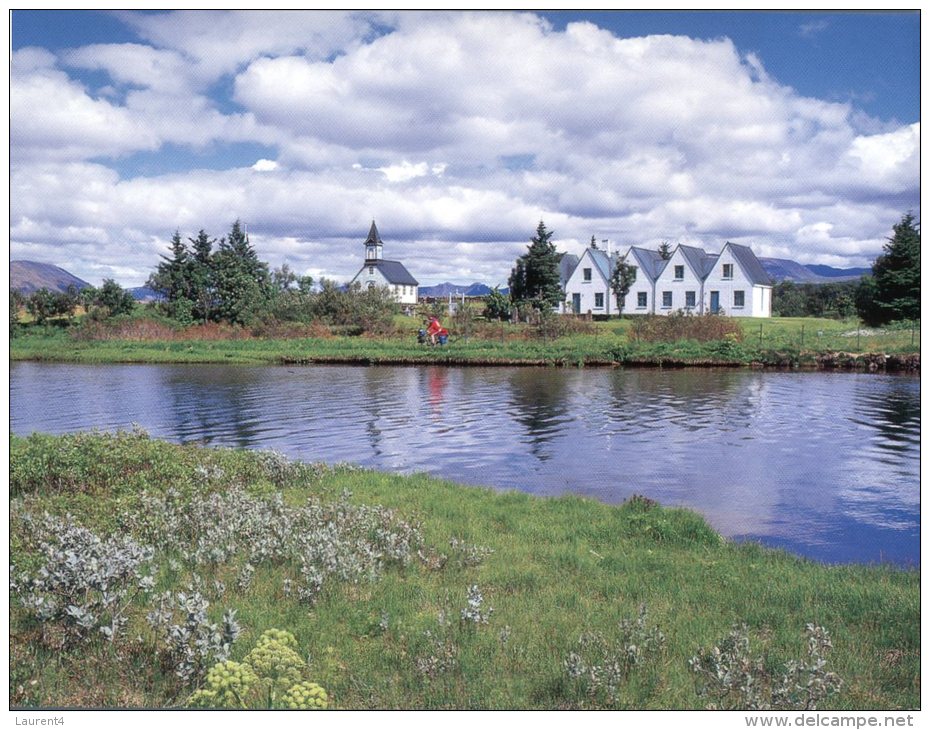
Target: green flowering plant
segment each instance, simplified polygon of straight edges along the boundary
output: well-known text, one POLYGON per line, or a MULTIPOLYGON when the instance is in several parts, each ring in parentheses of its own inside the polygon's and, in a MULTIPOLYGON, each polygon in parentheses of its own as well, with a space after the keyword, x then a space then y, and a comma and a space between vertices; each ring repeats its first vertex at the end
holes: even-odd
POLYGON ((282 704, 289 709, 326 709, 328 706, 328 697, 326 691, 316 683, 310 682, 303 682, 293 686, 287 691, 282 699, 282 704))
POLYGON ((206 686, 193 693, 187 703, 189 707, 227 709, 255 709, 259 708, 296 709, 326 709, 330 701, 325 690, 317 684, 307 680, 308 666, 297 652, 298 642, 292 633, 278 629, 269 629, 263 633, 241 663, 230 661, 220 662, 210 669, 206 678, 206 686))
POLYGON ((188 700, 188 706, 193 707, 235 709, 248 707, 246 700, 250 692, 258 681, 258 677, 249 664, 230 661, 216 663, 208 672, 206 678, 206 686, 196 691, 188 700))

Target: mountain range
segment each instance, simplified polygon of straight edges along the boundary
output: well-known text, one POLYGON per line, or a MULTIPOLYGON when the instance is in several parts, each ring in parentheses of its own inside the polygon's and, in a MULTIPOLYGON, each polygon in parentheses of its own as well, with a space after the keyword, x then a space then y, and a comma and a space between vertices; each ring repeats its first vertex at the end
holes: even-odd
POLYGON ((66 292, 71 285, 79 290, 92 286, 58 266, 36 262, 20 260, 10 262, 10 289, 16 290, 27 296, 42 288, 57 292, 66 292))
MULTIPOLYGON (((79 290, 91 285, 58 266, 32 261, 19 260, 10 262, 10 288, 28 295, 42 288, 64 292, 72 285, 79 290)), ((824 283, 854 280, 871 271, 869 267, 862 267, 841 269, 817 264, 804 265, 788 259, 759 257, 760 263, 775 283, 786 281, 798 283, 824 283)), ((468 296, 473 297, 486 296, 493 288, 483 283, 459 284, 444 282, 436 285, 419 287, 419 295, 426 297, 468 296)), ((147 301, 158 297, 153 291, 145 287, 136 287, 129 290, 137 300, 147 301)), ((502 287, 501 292, 506 294, 508 290, 502 287)))
POLYGON ((765 257, 757 257, 765 270, 775 283, 786 281, 798 283, 824 283, 844 281, 859 279, 862 275, 871 273, 871 267, 862 267, 842 269, 816 264, 804 265, 791 260, 765 257))

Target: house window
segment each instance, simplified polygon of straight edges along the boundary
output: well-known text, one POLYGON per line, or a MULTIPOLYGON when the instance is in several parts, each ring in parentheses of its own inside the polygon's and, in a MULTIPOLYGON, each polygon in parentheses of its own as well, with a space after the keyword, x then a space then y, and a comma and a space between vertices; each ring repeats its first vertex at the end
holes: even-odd
POLYGON ((670 308, 672 305, 672 291, 662 291, 662 306, 665 308, 670 308))
POLYGON ((728 280, 733 280, 733 264, 723 264, 723 279, 728 280))
POLYGON ((368 271, 369 275, 373 275, 374 273, 374 267, 370 265, 368 271))
POLYGON ((603 308, 604 304, 604 293, 595 293, 594 298, 595 296, 595 308, 603 308))
POLYGON ((695 291, 685 291, 685 307, 692 308, 696 306, 696 295, 695 291))
POLYGON ((588 282, 592 280, 592 268, 583 268, 583 281, 588 282))
POLYGON ((734 307, 745 307, 745 292, 742 290, 734 291, 734 307))
POLYGON ((637 308, 645 308, 647 305, 647 292, 637 292, 637 308))
POLYGON ((684 265, 676 265, 674 268, 674 280, 683 280, 684 276, 684 265))
POLYGON ((369 290, 373 290, 375 287, 375 283, 370 281, 368 283, 368 288, 369 290))

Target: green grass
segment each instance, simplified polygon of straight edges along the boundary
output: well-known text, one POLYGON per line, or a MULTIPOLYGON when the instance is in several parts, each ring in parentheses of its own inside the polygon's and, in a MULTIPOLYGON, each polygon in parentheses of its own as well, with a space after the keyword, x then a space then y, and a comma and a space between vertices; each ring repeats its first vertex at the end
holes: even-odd
MULTIPOLYGON (((283 577, 297 572, 292 565, 260 564, 248 592, 234 588, 240 558, 203 571, 207 583, 220 576, 228 591, 210 607, 216 620, 224 608, 236 608, 245 633, 231 657, 239 660, 265 628, 284 628, 294 633, 318 683, 325 687, 336 708, 469 708, 546 709, 591 706, 591 701, 567 680, 562 665, 583 631, 616 637, 619 623, 647 605, 649 623, 658 625, 668 640, 657 660, 636 669, 621 689, 618 706, 648 709, 701 707, 687 663, 700 647, 713 647, 736 622, 749 625, 755 648, 777 662, 803 656, 805 623, 825 625, 834 639, 828 667, 844 679, 844 689, 819 708, 842 710, 917 708, 920 703, 920 628, 919 573, 876 566, 825 566, 753 545, 734 545, 722 539, 695 513, 632 501, 618 508, 575 497, 544 499, 520 493, 465 487, 422 475, 402 476, 367 471, 323 468, 271 474, 255 452, 170 445, 138 434, 11 437, 11 554, 17 566, 35 565, 39 557, 24 550, 28 540, 15 517, 23 511, 66 513, 102 534, 118 529, 118 513, 138 504, 141 494, 174 488, 198 500, 199 466, 223 470, 223 485, 241 485, 255 495, 281 491, 290 504, 301 505, 311 493, 329 501, 348 488, 353 503, 391 507, 404 519, 421 525, 424 560, 388 569, 379 581, 330 585, 312 610, 281 593, 283 577), (455 666, 426 680, 414 662, 432 651, 426 630, 447 638, 457 649, 455 666), (458 618, 471 585, 478 585, 493 613, 487 625, 460 625, 458 618), (474 566, 456 559, 450 539, 493 550, 474 566), (449 625, 439 626, 444 611, 449 625)), ((11 597, 10 704, 48 706, 170 706, 183 702, 188 692, 157 664, 143 618, 149 607, 141 600, 132 608, 127 639, 111 646, 99 639, 63 652, 54 651, 22 608, 11 597)), ((190 574, 169 569, 166 555, 158 555, 160 590, 179 590, 190 574)))
MULTIPOLYGON (((131 362, 170 363, 297 364, 320 362, 342 362, 368 364, 475 364, 580 366, 615 365, 761 365, 785 367, 818 367, 818 358, 826 353, 883 353, 896 356, 919 355, 919 329, 913 335, 910 329, 888 330, 856 337, 857 320, 842 321, 808 318, 740 319, 745 335, 743 342, 706 342, 683 341, 663 343, 629 342, 630 318, 594 323, 593 332, 553 338, 529 337, 526 325, 483 324, 481 338, 454 332, 448 346, 432 348, 415 343, 416 320, 406 319, 409 335, 389 337, 333 337, 329 338, 149 341, 112 340, 87 342, 75 340, 65 328, 26 328, 10 341, 10 359, 92 363, 131 362)), ((865 367, 862 356, 855 361, 845 362, 844 366, 865 367)))

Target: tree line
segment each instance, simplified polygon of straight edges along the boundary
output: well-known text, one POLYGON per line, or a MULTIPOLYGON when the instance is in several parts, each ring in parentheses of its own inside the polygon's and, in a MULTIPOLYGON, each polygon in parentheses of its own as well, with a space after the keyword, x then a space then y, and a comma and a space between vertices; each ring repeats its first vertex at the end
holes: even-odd
MULTIPOLYGON (((146 283, 159 297, 153 308, 183 326, 195 323, 220 322, 236 325, 283 322, 316 323, 374 331, 386 329, 398 306, 387 289, 345 288, 329 280, 297 275, 286 264, 272 271, 267 263, 259 260, 240 221, 234 222, 228 235, 217 241, 201 229, 197 235, 186 240, 175 230, 169 250, 146 283)), ((872 327, 899 320, 918 320, 920 316, 920 229, 912 213, 902 216, 868 275, 859 281, 816 284, 779 283, 773 287, 773 313, 777 316, 849 317, 855 314, 872 327)), ((564 255, 556 249, 553 232, 541 220, 526 252, 517 259, 508 279, 509 296, 495 289, 486 299, 485 315, 489 319, 548 317, 564 300, 559 266, 564 255)), ((28 297, 11 289, 10 308, 11 334, 16 326, 18 312, 23 306, 39 325, 55 317, 72 318, 78 306, 82 306, 93 320, 131 313, 136 305, 131 294, 109 278, 101 286, 55 292, 43 288, 28 297)), ((620 313, 637 271, 621 257, 613 262, 610 284, 620 313)), ((671 254, 671 246, 664 241, 658 252, 667 260, 671 254)))
MULTIPOLYGON (((894 233, 873 265, 871 274, 851 282, 831 282, 818 284, 781 282, 773 286, 773 315, 787 317, 831 317, 844 318, 857 315, 867 324, 874 326, 902 320, 918 320, 920 316, 920 229, 912 213, 906 213, 893 228, 894 233)), ((564 296, 560 279, 560 263, 564 254, 557 251, 553 239, 554 235, 541 220, 526 252, 517 259, 508 280, 509 298, 496 290, 488 297, 487 315, 492 318, 505 319, 529 308, 542 312, 551 312, 562 304, 564 296)), ((613 263, 609 285, 616 299, 618 312, 622 315, 623 302, 636 278, 636 268, 619 256, 613 263)), ((671 256, 671 245, 664 240, 659 248, 659 255, 667 261, 671 256)), ((591 247, 596 249, 596 241, 592 235, 591 247)))

